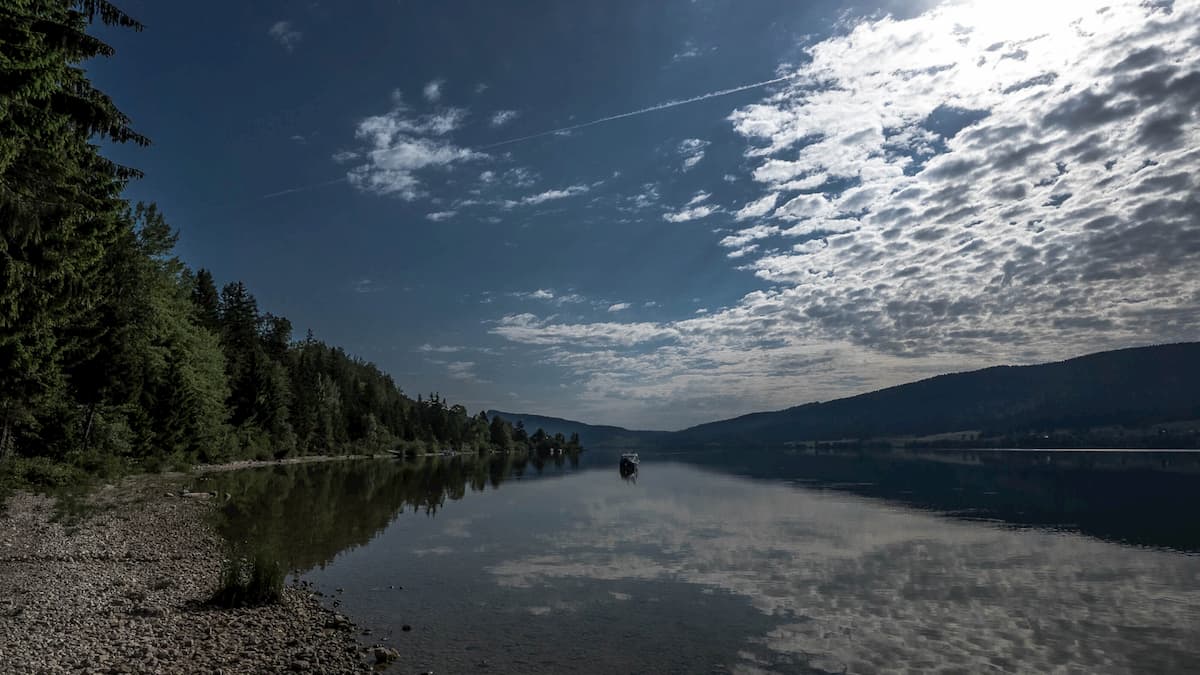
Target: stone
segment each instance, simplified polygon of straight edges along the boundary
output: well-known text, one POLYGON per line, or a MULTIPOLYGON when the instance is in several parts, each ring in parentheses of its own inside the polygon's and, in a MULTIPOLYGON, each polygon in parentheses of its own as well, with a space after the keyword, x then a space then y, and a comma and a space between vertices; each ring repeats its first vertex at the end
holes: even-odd
MULTIPOLYGON (((154 672, 238 673, 277 672, 355 672, 376 656, 362 649, 349 618, 331 613, 305 591, 286 587, 282 605, 226 611, 204 606, 219 576, 224 544, 211 525, 212 493, 199 493, 192 499, 169 499, 185 494, 178 486, 172 493, 155 478, 123 478, 117 491, 90 495, 98 507, 87 519, 69 529, 52 522, 53 498, 18 493, 10 499, 7 515, 0 520, 0 567, 22 565, 17 576, 0 569, 0 643, 17 646, 14 651, 1 646, 0 673, 87 671, 123 673, 154 672), (285 649, 282 644, 290 639, 303 648, 285 649), (328 631, 327 621, 343 630, 328 631)), ((399 652, 384 652, 384 658, 394 660, 399 652)))
POLYGON ((346 616, 339 614, 334 614, 326 621, 323 627, 340 630, 348 630, 353 627, 353 623, 346 616))
POLYGON ((372 654, 377 664, 387 664, 399 658, 399 653, 397 650, 383 646, 376 646, 372 648, 372 654))

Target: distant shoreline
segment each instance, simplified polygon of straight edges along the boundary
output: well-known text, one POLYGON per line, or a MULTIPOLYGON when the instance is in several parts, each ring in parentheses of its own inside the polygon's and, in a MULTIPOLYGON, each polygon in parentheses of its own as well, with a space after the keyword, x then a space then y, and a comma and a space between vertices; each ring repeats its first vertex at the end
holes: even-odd
MULTIPOLYGON (((349 455, 316 455, 286 458, 277 460, 242 460, 218 464, 200 464, 193 467, 193 473, 211 473, 264 467, 335 461, 391 458, 391 455, 373 455, 351 454, 349 455)), ((181 473, 177 475, 187 475, 181 473)))

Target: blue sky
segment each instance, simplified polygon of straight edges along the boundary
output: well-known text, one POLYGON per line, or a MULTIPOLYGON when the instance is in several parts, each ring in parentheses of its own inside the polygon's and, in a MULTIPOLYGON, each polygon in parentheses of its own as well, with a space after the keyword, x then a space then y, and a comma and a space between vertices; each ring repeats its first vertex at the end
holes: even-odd
POLYGON ((112 148, 110 154, 147 172, 129 194, 158 202, 181 233, 180 252, 189 264, 250 285, 262 307, 385 368, 411 395, 436 390, 473 408, 496 407, 644 428, 675 428, 735 414, 839 397, 936 374, 1001 363, 1032 363, 1117 347, 1198 338, 1200 203, 1196 198, 1200 149, 1200 2, 912 1, 873 3, 694 0, 653 2, 501 2, 215 3, 202 12, 172 3, 126 2, 121 7, 147 24, 146 32, 110 34, 118 54, 90 71, 155 144, 150 149, 112 148))

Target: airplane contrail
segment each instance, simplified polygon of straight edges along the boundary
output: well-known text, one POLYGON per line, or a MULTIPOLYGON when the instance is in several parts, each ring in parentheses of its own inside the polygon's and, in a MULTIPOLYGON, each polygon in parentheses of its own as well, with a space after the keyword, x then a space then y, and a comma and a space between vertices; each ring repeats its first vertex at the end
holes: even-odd
POLYGON ((348 177, 343 177, 314 184, 287 189, 262 195, 259 199, 268 199, 299 192, 335 184, 347 181, 348 177))
MULTIPOLYGON (((715 91, 683 99, 672 100, 636 110, 612 115, 581 123, 534 133, 477 147, 476 150, 482 151, 543 137, 573 131, 609 122, 672 108, 783 82, 799 77, 799 72, 789 75, 715 91)), ((291 188, 263 195, 260 199, 268 199, 327 186, 347 181, 347 177, 343 177, 310 185, 291 188)))
POLYGON ((797 77, 800 73, 796 73, 768 80, 715 91, 684 99, 676 99, 637 110, 616 114, 582 123, 558 128, 506 140, 482 146, 476 149, 484 150, 560 133, 568 132, 638 115, 654 112, 709 99, 720 97, 752 89, 759 88, 786 81, 797 77))

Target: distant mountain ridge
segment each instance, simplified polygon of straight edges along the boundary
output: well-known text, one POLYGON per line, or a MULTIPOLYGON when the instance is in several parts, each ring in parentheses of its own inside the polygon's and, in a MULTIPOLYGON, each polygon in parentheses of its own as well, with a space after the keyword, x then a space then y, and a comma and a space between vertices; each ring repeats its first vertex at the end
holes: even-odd
POLYGON ((594 425, 567 419, 524 413, 516 413, 494 410, 486 410, 489 418, 499 416, 515 425, 518 421, 522 422, 529 434, 540 427, 550 434, 561 433, 568 438, 571 433, 579 433, 585 448, 604 447, 637 447, 663 444, 672 432, 631 430, 616 426, 606 425, 594 425))
POLYGON ((747 444, 774 445, 785 443, 926 436, 971 430, 986 436, 1101 427, 1141 427, 1185 420, 1200 420, 1200 341, 1100 352, 1063 361, 1027 366, 997 366, 974 371, 943 375, 846 398, 805 404, 777 411, 754 413, 699 425, 676 432, 643 432, 541 416, 498 414, 514 421, 524 419, 526 426, 579 432, 584 445, 690 446, 747 444))
POLYGON ((1076 428, 1113 425, 1137 426, 1175 420, 1200 418, 1200 343, 1181 343, 1096 353, 1059 362, 1027 366, 998 366, 964 373, 950 374, 825 403, 811 403, 773 412, 756 413, 696 426, 677 433, 676 442, 722 443, 752 441, 769 443, 934 434, 972 429, 995 434, 1037 429, 1076 428))

